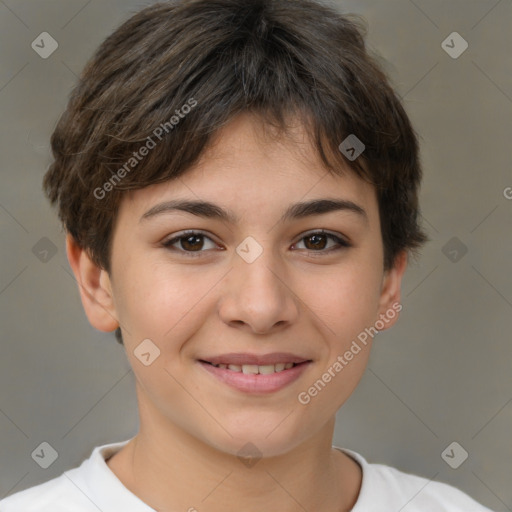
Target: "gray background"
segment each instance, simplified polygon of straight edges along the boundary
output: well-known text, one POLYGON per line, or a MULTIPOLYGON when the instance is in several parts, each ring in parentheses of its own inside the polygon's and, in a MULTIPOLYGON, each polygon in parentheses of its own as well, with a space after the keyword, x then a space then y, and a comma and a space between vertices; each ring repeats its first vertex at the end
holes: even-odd
MULTIPOLYGON (((420 197, 425 225, 432 239, 419 260, 408 267, 403 288, 403 312, 397 325, 376 338, 369 366, 357 390, 339 412, 334 443, 361 452, 367 459, 455 485, 495 511, 512 510, 512 347, 511 339, 512 291, 512 199, 511 144, 512 98, 511 47, 512 0, 365 0, 339 2, 342 10, 361 13, 369 22, 369 45, 387 59, 386 67, 421 138, 425 177, 420 197), (470 454, 458 470, 447 466, 440 453, 455 440, 470 454), (470 44, 467 50, 455 60, 440 45, 455 30, 470 44)), ((99 43, 133 11, 151 2, 62 0, 30 1, 0 0, 0 145, 1 159, 0 212, 0 309, 2 354, 0 361, 0 498, 50 479, 81 463, 95 445, 127 439, 136 433, 138 426, 133 374, 123 350, 110 335, 94 331, 83 313, 77 288, 65 256, 64 235, 41 190, 41 180, 50 159, 47 141, 82 67, 99 43), (59 47, 47 60, 40 57, 30 45, 43 30, 57 39, 59 47), (30 455, 45 440, 58 451, 58 459, 47 469, 40 468, 30 455), (47 237, 58 252, 43 255, 40 248, 52 248, 47 237)))

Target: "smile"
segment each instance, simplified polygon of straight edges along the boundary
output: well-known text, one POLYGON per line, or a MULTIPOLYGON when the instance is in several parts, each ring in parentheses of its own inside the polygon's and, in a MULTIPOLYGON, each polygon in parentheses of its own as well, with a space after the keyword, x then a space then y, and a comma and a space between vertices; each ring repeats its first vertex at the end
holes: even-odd
POLYGON ((246 364, 228 364, 223 363, 215 364, 202 360, 197 360, 198 364, 211 376, 217 381, 241 392, 251 394, 264 394, 276 392, 286 387, 298 379, 311 364, 313 364, 311 360, 295 363, 292 362, 260 365, 246 364))
POLYGON ((246 374, 270 374, 283 371, 291 368, 297 365, 299 363, 280 363, 264 365, 259 365, 245 364, 241 365, 231 364, 213 364, 206 361, 205 362, 214 366, 218 368, 228 369, 235 372, 240 372, 246 374))

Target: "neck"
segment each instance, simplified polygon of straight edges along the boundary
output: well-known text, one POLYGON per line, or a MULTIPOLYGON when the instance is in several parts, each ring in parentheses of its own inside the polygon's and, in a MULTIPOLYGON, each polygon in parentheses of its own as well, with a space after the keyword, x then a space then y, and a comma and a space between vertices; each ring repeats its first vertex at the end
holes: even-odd
POLYGON ((108 466, 128 489, 155 510, 177 510, 215 512, 244 509, 255 510, 270 507, 285 512, 302 512, 306 510, 338 512, 351 510, 357 500, 361 483, 361 468, 353 459, 331 446, 335 421, 334 417, 316 434, 285 453, 277 456, 250 459, 241 459, 238 455, 219 450, 187 432, 167 419, 157 415, 155 411, 142 407, 139 433, 119 452, 108 461, 108 466))

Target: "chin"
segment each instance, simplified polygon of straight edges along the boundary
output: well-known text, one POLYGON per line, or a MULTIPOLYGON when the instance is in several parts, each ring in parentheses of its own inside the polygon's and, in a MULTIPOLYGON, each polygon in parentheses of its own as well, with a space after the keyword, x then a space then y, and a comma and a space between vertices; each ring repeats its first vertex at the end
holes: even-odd
POLYGON ((222 439, 214 440, 210 438, 207 442, 214 448, 222 452, 239 457, 252 457, 256 458, 267 457, 273 457, 286 454, 296 446, 306 437, 305 434, 299 435, 299 433, 290 431, 290 425, 285 425, 282 414, 278 421, 272 423, 272 427, 266 427, 261 425, 257 420, 253 420, 251 424, 245 426, 239 425, 235 426, 224 425, 226 429, 231 435, 225 434, 222 439))

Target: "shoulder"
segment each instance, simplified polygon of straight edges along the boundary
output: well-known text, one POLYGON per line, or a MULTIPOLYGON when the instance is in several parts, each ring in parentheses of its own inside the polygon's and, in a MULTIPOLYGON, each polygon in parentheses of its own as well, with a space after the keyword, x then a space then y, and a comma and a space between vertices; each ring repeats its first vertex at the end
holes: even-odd
POLYGON ((97 510, 87 497, 76 487, 68 476, 78 472, 79 468, 64 473, 56 478, 13 494, 0 501, 0 512, 85 512, 91 510, 97 510))
POLYGON ((120 450, 129 440, 124 441, 96 446, 89 455, 80 465, 64 472, 59 476, 48 481, 13 494, 0 501, 0 512, 98 512, 98 510, 107 509, 112 502, 127 504, 120 509, 135 510, 134 500, 140 509, 139 503, 128 492, 106 465, 105 459, 120 450))
POLYGON ((363 472, 363 478, 359 497, 352 512, 374 512, 391 509, 402 510, 409 512, 430 512, 434 510, 438 512, 492 512, 491 510, 478 503, 468 495, 453 486, 416 475, 404 472, 386 465, 369 463, 359 454, 351 450, 340 449, 353 458, 361 465, 363 472))
POLYGON ((432 480, 416 475, 403 472, 395 468, 378 464, 374 464, 375 470, 382 480, 395 492, 396 496, 409 504, 407 510, 417 512, 435 510, 439 512, 491 512, 491 511, 460 490, 446 483, 432 480))

